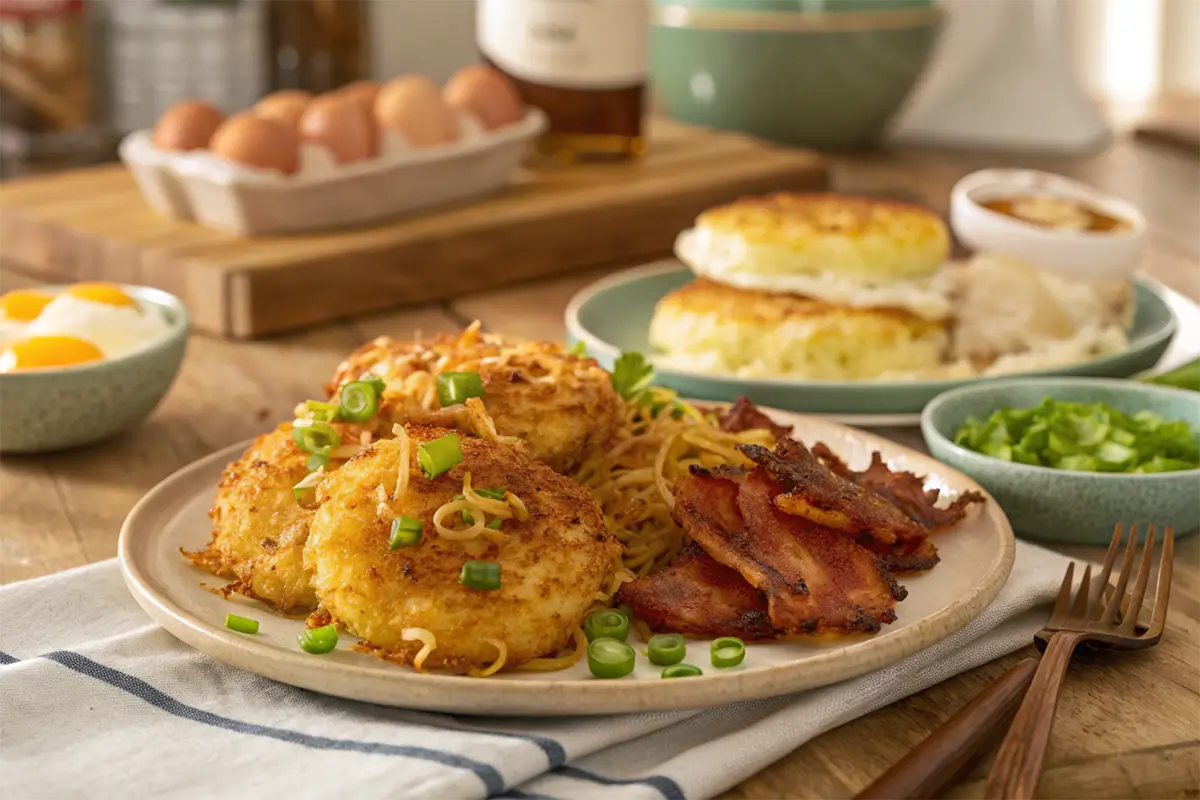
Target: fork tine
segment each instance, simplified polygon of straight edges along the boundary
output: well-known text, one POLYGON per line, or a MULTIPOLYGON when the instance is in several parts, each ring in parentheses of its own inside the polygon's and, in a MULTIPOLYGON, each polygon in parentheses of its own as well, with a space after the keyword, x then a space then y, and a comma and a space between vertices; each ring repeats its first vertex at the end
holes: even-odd
MULTIPOLYGON (((1089 604, 1087 615, 1087 620, 1091 621, 1097 618, 1104 602, 1104 590, 1108 585, 1112 570, 1121 541, 1124 527, 1123 523, 1117 523, 1107 551, 1097 583, 1098 591, 1089 604)), ((1138 528, 1135 523, 1131 528, 1131 537, 1136 541, 1138 528)))
POLYGON ((1074 574, 1075 562, 1069 563, 1053 608, 1051 617, 1048 627, 1062 627, 1066 621, 1069 607, 1074 574))
POLYGON ((1085 625, 1088 621, 1087 613, 1091 578, 1091 564, 1088 564, 1085 568, 1082 578, 1079 591, 1077 592, 1071 608, 1069 618, 1072 622, 1076 622, 1081 625, 1085 625))
POLYGON ((1156 532, 1156 525, 1149 525, 1146 542, 1141 555, 1137 577, 1124 615, 1118 632, 1123 634, 1134 635, 1136 631, 1136 626, 1146 590, 1153 557, 1156 532))
POLYGON ((1137 548, 1137 537, 1131 528, 1131 534, 1126 545, 1122 563, 1121 572, 1114 592, 1098 621, 1102 624, 1115 624, 1119 616, 1121 604, 1131 574, 1134 555, 1137 548))
POLYGON ((1165 626, 1169 600, 1173 565, 1173 548, 1174 538, 1172 526, 1166 526, 1164 534, 1153 617, 1146 637, 1156 639, 1161 636, 1165 626))

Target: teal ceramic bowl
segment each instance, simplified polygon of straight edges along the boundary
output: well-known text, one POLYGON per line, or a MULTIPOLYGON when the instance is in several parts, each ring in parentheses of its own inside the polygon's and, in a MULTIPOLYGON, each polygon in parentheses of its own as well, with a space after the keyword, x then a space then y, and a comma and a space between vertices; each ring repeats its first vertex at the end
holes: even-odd
MULTIPOLYGON (((122 289, 145 307, 161 313, 171 327, 164 339, 121 357, 76 366, 0 374, 0 452, 7 454, 56 451, 96 443, 136 426, 147 418, 171 386, 184 357, 190 321, 185 306, 171 294, 151 288, 123 285, 122 289)), ((56 292, 66 287, 44 286, 45 291, 56 292)))
POLYGON ((968 417, 984 418, 1002 407, 1027 408, 1050 396, 1058 400, 1078 402, 1102 402, 1130 415, 1146 409, 1170 420, 1185 420, 1200 439, 1200 393, 1126 381, 1078 378, 1045 378, 998 381, 956 389, 937 397, 923 412, 920 428, 932 456, 972 477, 997 500, 1020 537, 1047 542, 1103 545, 1109 543, 1116 523, 1139 524, 1143 536, 1149 524, 1173 526, 1177 536, 1200 529, 1200 469, 1156 474, 1121 474, 1074 472, 1007 462, 959 447, 952 442, 955 434, 968 417))
POLYGON ((650 35, 650 67, 654 90, 665 112, 681 121, 714 128, 744 132, 775 142, 835 150, 863 148, 875 143, 915 86, 933 51, 942 22, 942 10, 927 0, 657 0, 650 35))
MULTIPOLYGON (((688 397, 704 400, 729 401, 746 394, 759 404, 799 412, 833 416, 861 425, 916 424, 916 417, 933 398, 944 392, 968 384, 988 383, 994 379, 834 382, 705 375, 658 368, 655 381, 688 397)), ((619 273, 586 287, 571 300, 566 312, 567 333, 572 342, 583 342, 589 353, 608 369, 621 351, 633 350, 654 357, 647 335, 656 302, 665 295, 695 278, 691 272, 673 261, 619 273)), ((1146 285, 1137 284, 1135 318, 1130 334, 1130 349, 1090 361, 1033 374, 1081 375, 1107 377, 1127 377, 1154 367, 1169 345, 1177 325, 1168 305, 1146 285)))

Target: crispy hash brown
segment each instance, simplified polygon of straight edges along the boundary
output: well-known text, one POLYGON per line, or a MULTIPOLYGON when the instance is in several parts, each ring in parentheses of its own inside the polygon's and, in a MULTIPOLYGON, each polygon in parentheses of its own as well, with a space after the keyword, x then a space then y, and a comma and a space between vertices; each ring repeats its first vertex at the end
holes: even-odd
POLYGON ((592 359, 569 353, 556 343, 514 341, 481 332, 477 322, 460 334, 415 341, 398 341, 383 336, 356 349, 339 366, 325 391, 335 401, 343 384, 369 375, 386 382, 379 413, 372 421, 378 434, 386 436, 394 423, 414 423, 461 429, 483 435, 494 434, 515 448, 563 473, 573 470, 610 441, 623 417, 624 405, 612 387, 609 375, 592 359), (485 387, 481 405, 487 416, 472 412, 471 404, 441 407, 435 377, 444 372, 478 372, 485 387))
POLYGON ((406 629, 431 633, 437 643, 421 665, 459 672, 487 669, 500 659, 506 668, 551 655, 572 643, 580 620, 595 601, 595 594, 620 558, 620 547, 608 530, 595 500, 573 481, 497 443, 461 435, 462 462, 431 480, 419 470, 419 445, 452 433, 445 429, 407 425, 405 437, 375 442, 320 484, 319 501, 304 554, 322 609, 381 656, 411 664, 423 648, 422 642, 405 638, 406 629), (527 512, 502 519, 499 530, 482 528, 483 518, 494 521, 491 509, 477 510, 481 530, 472 538, 448 538, 443 527, 462 537, 461 511, 451 505, 448 516, 438 512, 466 491, 468 477, 472 488, 503 487, 527 512), (461 584, 460 571, 469 559, 500 564, 502 584, 492 592, 461 584), (402 515, 422 522, 423 533, 415 545, 390 549, 388 536, 392 520, 402 515), (395 493, 403 469, 407 471, 407 487, 395 493))

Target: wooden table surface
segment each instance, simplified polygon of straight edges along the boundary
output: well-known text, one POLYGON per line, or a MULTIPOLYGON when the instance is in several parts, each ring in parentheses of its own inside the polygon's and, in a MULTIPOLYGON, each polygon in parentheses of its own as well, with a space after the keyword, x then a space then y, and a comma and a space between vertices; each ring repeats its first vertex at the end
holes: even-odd
MULTIPOLYGON (((193 336, 182 372, 167 398, 145 425, 117 440, 89 450, 37 457, 5 457, 0 463, 0 582, 17 581, 113 556, 122 519, 142 495, 171 472, 215 450, 257 434, 287 417, 298 400, 314 396, 346 351, 375 336, 454 331, 478 317, 489 331, 554 340, 563 336, 562 311, 575 291, 606 272, 602 271, 481 293, 464 286, 460 300, 372 315, 273 340, 240 344, 193 336)), ((1166 798, 1200 796, 1200 536, 1181 540, 1168 631, 1160 646, 1139 654, 1078 656, 1066 681, 1040 792, 1041 797, 1166 798)), ((1123 139, 1105 153, 1087 158, 1035 158, 906 150, 835 159, 834 186, 840 191, 882 193, 924 201, 944 210, 950 185, 964 173, 989 164, 1021 164, 1073 175, 1128 198, 1143 208, 1151 224, 1152 251, 1145 271, 1195 300, 1200 300, 1199 162, 1175 149, 1123 139)), ((729 798, 811 798, 852 796, 1020 657, 1032 651, 1029 647, 825 734, 730 791, 729 798)), ((979 797, 986 761, 954 788, 951 797, 979 797)), ((0 269, 0 289, 29 283, 8 269, 0 269)), ((1099 550, 1079 547, 1073 554, 1097 560, 1099 550)), ((910 443, 913 431, 890 432, 910 443)))

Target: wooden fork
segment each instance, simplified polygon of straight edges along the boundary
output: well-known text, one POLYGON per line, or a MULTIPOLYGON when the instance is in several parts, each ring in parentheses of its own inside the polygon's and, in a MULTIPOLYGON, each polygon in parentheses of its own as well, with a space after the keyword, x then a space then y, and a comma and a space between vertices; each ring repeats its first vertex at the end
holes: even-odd
POLYGON ((1107 603, 1102 601, 1103 589, 1108 583, 1122 537, 1123 525, 1117 524, 1098 580, 1096 596, 1089 600, 1091 565, 1086 568, 1078 591, 1071 598, 1075 564, 1069 564, 1048 625, 1034 637, 1043 654, 1034 679, 999 750, 983 791, 987 800, 1025 800, 1032 798, 1040 777, 1060 687, 1073 651, 1082 642, 1115 649, 1139 649, 1152 646, 1160 640, 1165 626, 1172 574, 1173 530, 1168 526, 1165 530, 1152 619, 1146 629, 1140 633, 1137 625, 1151 570, 1156 529, 1150 525, 1133 588, 1126 599, 1126 590, 1131 576, 1138 536, 1136 524, 1131 528, 1118 581, 1107 603))
MULTIPOLYGON (((1098 620, 1096 613, 1109 582, 1124 529, 1117 524, 1097 583, 1091 583, 1091 566, 1086 569, 1075 607, 1086 607, 1086 615, 1068 607, 1075 571, 1074 562, 1068 566, 1049 624, 1033 638, 1048 658, 1051 654, 1049 643, 1063 636, 1054 649, 1062 663, 1040 670, 1038 658, 1023 658, 999 680, 987 688, 857 796, 856 800, 926 800, 938 797, 970 761, 1001 736, 1005 725, 1026 694, 1036 674, 1044 683, 1045 718, 1039 721, 1040 744, 1021 733, 1020 745, 1014 745, 1006 763, 1014 765, 1024 757, 1031 775, 1026 794, 1012 792, 998 758, 990 779, 1002 784, 988 798, 1028 798, 1037 784, 1060 682, 1074 645, 1092 637, 1092 631, 1114 637, 1111 625, 1127 586, 1138 534, 1136 524, 1130 531, 1120 578, 1098 620), (1088 603, 1088 593, 1095 588, 1098 595, 1088 603)), ((1096 638, 1092 640, 1126 648, 1146 648, 1162 637, 1171 580, 1171 560, 1174 553, 1174 536, 1168 527, 1163 545, 1163 562, 1158 574, 1158 594, 1151 626, 1144 631, 1135 628, 1147 584, 1155 529, 1149 529, 1136 583, 1120 625, 1115 626, 1119 644, 1096 638)), ((1036 709, 1019 706, 1026 717, 1036 717, 1036 709)), ((1014 733, 1019 720, 1013 720, 1014 733)))

